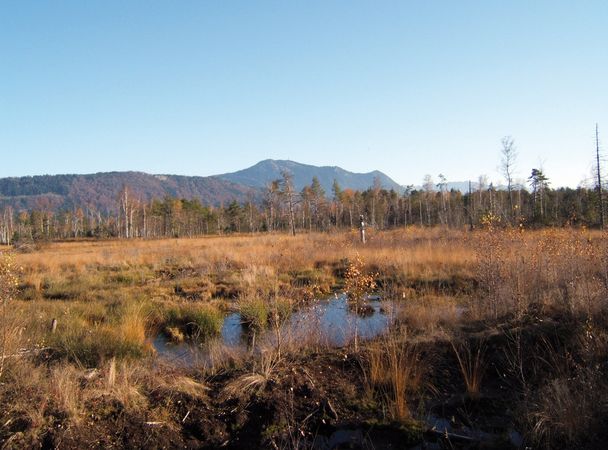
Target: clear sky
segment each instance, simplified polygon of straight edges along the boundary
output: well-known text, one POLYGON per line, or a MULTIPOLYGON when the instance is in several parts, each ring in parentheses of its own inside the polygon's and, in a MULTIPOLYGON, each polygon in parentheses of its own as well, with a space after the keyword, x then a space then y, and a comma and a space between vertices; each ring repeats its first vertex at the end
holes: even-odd
POLYGON ((336 165, 359 173, 379 169, 403 184, 421 184, 424 174, 444 174, 450 182, 476 178, 482 173, 499 182, 500 138, 512 134, 518 148, 518 177, 527 178, 532 168, 542 166, 553 186, 576 185, 589 174, 594 155, 594 129, 596 121, 608 147, 608 1, 505 1, 493 0, 465 1, 283 1, 48 1, 0 0, 0 177, 123 170, 192 175, 210 175, 242 169, 266 158, 285 159, 316 165, 336 165))

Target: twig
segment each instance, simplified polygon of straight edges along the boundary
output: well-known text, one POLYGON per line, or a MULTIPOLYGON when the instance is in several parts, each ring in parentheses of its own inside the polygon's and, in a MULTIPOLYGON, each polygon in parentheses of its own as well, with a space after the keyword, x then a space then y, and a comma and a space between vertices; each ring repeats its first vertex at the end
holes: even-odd
POLYGON ((42 347, 44 348, 32 349, 20 349, 15 353, 8 355, 0 355, 0 360, 11 358, 21 357, 25 356, 29 354, 36 354, 46 350, 50 350, 52 348, 50 347, 42 347))

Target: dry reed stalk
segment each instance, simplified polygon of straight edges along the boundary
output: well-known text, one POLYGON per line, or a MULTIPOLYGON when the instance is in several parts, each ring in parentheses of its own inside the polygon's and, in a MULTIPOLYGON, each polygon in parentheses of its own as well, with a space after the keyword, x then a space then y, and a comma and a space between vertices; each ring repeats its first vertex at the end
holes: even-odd
POLYGON ((264 351, 259 355, 259 359, 255 361, 252 372, 240 376, 229 382, 224 388, 222 394, 224 398, 246 398, 263 390, 274 374, 276 367, 280 360, 280 356, 275 351, 264 351))
POLYGON ((388 409, 395 420, 406 422, 411 418, 411 412, 408 401, 408 394, 416 392, 422 388, 425 366, 417 346, 409 341, 407 335, 407 330, 403 329, 391 333, 378 342, 371 345, 367 353, 367 361, 364 365, 369 386, 367 387, 373 392, 378 392, 387 403, 388 409))
POLYGON ((465 385, 467 393, 471 398, 476 398, 480 395, 480 390, 485 370, 485 343, 480 341, 473 350, 472 345, 469 341, 465 341, 457 346, 452 340, 451 345, 458 362, 459 366, 465 385))

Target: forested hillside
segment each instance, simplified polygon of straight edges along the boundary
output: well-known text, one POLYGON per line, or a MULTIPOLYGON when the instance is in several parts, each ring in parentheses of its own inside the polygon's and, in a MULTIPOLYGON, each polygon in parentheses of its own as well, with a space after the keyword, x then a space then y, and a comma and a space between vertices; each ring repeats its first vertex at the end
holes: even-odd
MULTIPOLYGON (((160 195, 146 201, 127 182, 112 196, 107 197, 107 202, 113 202, 115 208, 102 211, 91 207, 76 206, 71 209, 55 211, 42 202, 29 209, 16 209, 10 206, 0 207, 0 242, 7 243, 19 240, 58 239, 85 237, 112 237, 137 238, 193 236, 211 234, 286 231, 293 233, 358 228, 361 215, 368 226, 379 229, 413 226, 430 227, 473 228, 485 225, 522 227, 557 226, 601 226, 597 189, 549 189, 546 178, 533 179, 529 190, 518 187, 509 191, 476 185, 469 194, 454 190, 448 191, 443 184, 436 186, 429 183, 425 189, 408 189, 402 194, 376 186, 365 190, 342 189, 338 182, 334 184, 331 192, 326 192, 316 178, 300 190, 295 189, 291 177, 287 176, 270 184, 256 196, 252 193, 245 199, 236 199, 220 205, 206 203, 197 198, 187 198, 179 193, 194 193, 194 186, 187 190, 175 190, 173 196, 162 190, 160 195)), ((62 198, 59 194, 48 194, 37 198, 44 199, 62 198)))
POLYGON ((257 190, 214 177, 195 177, 171 175, 154 175, 138 172, 111 172, 83 175, 50 175, 0 179, 0 208, 9 206, 17 210, 27 210, 38 209, 56 212, 80 208, 94 210, 103 213, 118 212, 119 204, 119 192, 126 185, 140 201, 146 201, 167 196, 188 199, 198 199, 207 204, 217 205, 234 200, 243 202, 250 196, 261 196, 257 190))

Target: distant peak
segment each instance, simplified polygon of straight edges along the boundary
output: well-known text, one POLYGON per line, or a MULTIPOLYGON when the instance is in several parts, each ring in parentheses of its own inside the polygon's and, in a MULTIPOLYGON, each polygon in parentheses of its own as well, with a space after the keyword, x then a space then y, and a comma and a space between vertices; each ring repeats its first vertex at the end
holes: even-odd
POLYGON ((285 170, 293 176, 293 181, 296 189, 300 190, 312 182, 313 177, 317 178, 326 192, 330 192, 335 179, 343 188, 348 188, 356 190, 366 190, 374 184, 374 177, 378 177, 385 188, 401 191, 401 186, 378 170, 366 173, 358 173, 350 172, 338 166, 318 166, 287 160, 265 159, 248 168, 236 172, 218 175, 220 178, 255 188, 263 188, 268 183, 281 177, 285 170))

